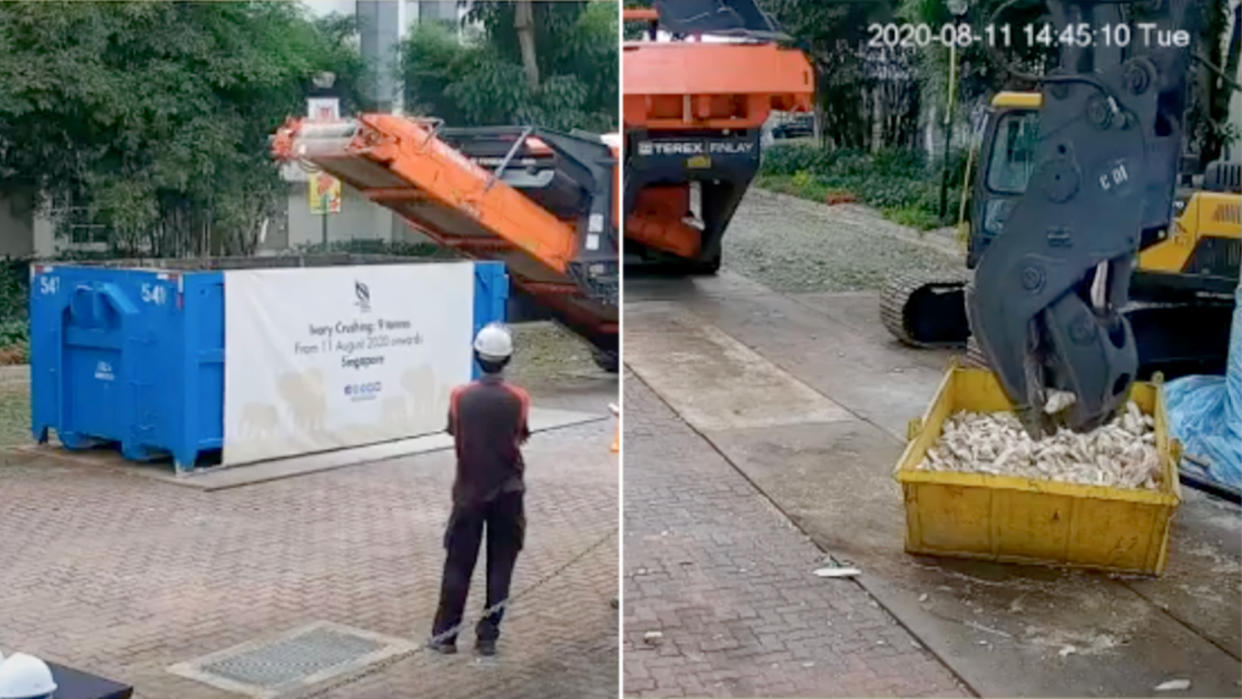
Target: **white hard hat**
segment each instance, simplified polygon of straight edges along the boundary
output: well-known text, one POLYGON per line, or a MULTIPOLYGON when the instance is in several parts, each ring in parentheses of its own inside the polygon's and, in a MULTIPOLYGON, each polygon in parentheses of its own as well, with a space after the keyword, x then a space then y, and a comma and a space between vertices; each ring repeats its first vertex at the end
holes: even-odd
POLYGON ((0 665, 0 699, 33 699, 51 696, 57 688, 49 667, 44 661, 27 654, 18 652, 13 654, 0 665))
POLYGON ((499 361, 507 358, 512 354, 513 346, 511 334, 504 326, 497 323, 490 323, 482 328, 475 337, 473 347, 484 360, 499 361))

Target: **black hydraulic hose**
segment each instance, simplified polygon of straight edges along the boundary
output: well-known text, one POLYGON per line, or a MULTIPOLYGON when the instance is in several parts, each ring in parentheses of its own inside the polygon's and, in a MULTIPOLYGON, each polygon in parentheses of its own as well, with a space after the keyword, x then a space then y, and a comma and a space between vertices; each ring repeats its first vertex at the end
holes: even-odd
POLYGON ((1179 468, 1179 481, 1184 484, 1206 493, 1237 504, 1242 505, 1242 491, 1206 478, 1187 468, 1179 468))

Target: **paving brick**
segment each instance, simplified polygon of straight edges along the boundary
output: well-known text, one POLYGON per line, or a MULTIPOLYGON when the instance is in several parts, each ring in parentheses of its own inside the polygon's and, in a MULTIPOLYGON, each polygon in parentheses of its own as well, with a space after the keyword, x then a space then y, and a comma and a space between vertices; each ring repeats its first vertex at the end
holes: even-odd
POLYGON ((914 639, 857 584, 847 580, 821 580, 811 574, 825 556, 697 433, 690 429, 637 375, 625 374, 624 580, 626 613, 623 684, 625 693, 636 696, 775 696, 779 695, 864 696, 913 689, 910 678, 918 678, 919 694, 944 696, 968 694, 942 664, 910 643, 914 639), (643 633, 660 630, 665 645, 691 652, 664 656, 643 648, 643 633))
MULTIPOLYGON (((169 665, 322 619, 384 634, 425 639, 437 601, 452 472, 452 454, 439 452, 211 493, 97 467, 51 460, 0 468, 0 650, 24 650, 134 684, 138 698, 210 699, 230 694, 165 672, 169 665)), ((324 688, 324 696, 383 698, 441 696, 616 697, 618 613, 608 604, 617 593, 617 459, 607 451, 614 426, 601 422, 537 434, 528 445, 527 547, 518 560, 513 587, 514 599, 495 661, 475 663, 468 632, 457 656, 445 658, 419 651, 349 682, 324 688)), ((471 622, 481 606, 483 562, 479 563, 466 614, 471 622)))

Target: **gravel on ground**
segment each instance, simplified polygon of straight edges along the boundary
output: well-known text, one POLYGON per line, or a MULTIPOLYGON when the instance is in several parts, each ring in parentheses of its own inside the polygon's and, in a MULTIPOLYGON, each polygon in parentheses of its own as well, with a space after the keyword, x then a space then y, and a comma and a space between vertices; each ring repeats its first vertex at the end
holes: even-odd
POLYGON ((0 383, 0 448, 28 444, 32 442, 30 428, 30 399, 28 382, 6 382, 0 383))
POLYGON ((966 274, 961 255, 956 252, 950 228, 924 233, 883 219, 877 211, 861 205, 828 206, 752 188, 724 235, 723 267, 756 280, 773 289, 784 293, 857 291, 878 289, 891 274, 942 275, 952 278, 966 274))
POLYGON ((600 369, 593 360, 591 345, 557 323, 545 321, 511 324, 515 347, 513 361, 505 372, 510 380, 530 388, 571 388, 582 382, 596 382, 601 379, 615 376, 600 369))

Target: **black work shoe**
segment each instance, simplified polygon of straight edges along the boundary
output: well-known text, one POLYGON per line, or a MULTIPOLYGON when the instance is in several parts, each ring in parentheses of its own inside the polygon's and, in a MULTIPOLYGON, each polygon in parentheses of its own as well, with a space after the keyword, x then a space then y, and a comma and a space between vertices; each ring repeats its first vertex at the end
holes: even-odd
POLYGON ((477 639, 475 649, 478 654, 482 656, 494 656, 496 653, 496 640, 477 639))
POLYGON ((428 649, 444 655, 449 655, 457 653, 457 647, 455 643, 446 642, 432 639, 428 641, 427 645, 428 649))

